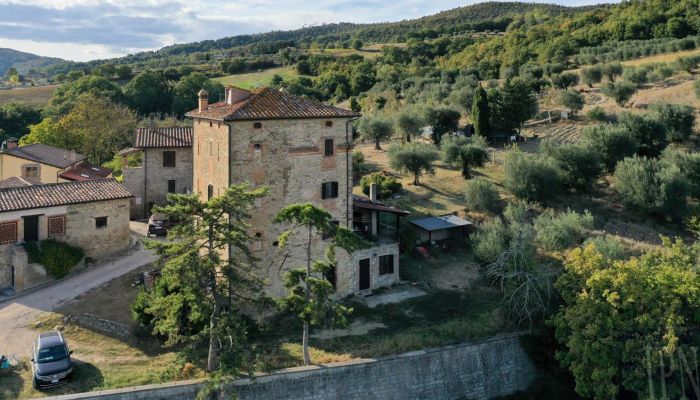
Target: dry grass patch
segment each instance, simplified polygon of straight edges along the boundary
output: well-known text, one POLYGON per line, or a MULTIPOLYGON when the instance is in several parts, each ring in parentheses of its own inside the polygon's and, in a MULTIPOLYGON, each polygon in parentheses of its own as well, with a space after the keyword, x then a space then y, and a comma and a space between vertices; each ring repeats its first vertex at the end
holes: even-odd
POLYGON ((27 87, 15 88, 7 90, 0 90, 0 106, 12 102, 22 102, 31 105, 43 107, 47 105, 55 90, 59 85, 47 85, 45 86, 27 87))
MULTIPOLYGON (((30 398, 124 387, 165 382, 184 378, 178 366, 177 356, 174 352, 164 351, 155 339, 134 340, 131 344, 73 325, 63 325, 62 316, 55 314, 39 321, 31 326, 37 333, 57 328, 63 332, 73 353, 72 358, 75 363, 73 381, 66 386, 42 392, 34 390, 31 383, 31 369, 27 360, 23 360, 24 368, 16 375, 0 378, 0 395, 4 395, 6 399, 19 398, 30 398)), ((196 370, 188 378, 205 376, 201 371, 196 370)))

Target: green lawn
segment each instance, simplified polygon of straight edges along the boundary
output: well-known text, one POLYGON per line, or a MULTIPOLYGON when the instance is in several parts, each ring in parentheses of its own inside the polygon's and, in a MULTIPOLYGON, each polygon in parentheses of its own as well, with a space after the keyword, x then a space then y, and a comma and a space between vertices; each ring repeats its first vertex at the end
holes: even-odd
POLYGON ((231 85, 245 89, 248 89, 268 85, 275 74, 282 76, 286 80, 287 80, 298 75, 293 67, 279 67, 277 68, 268 69, 260 72, 237 74, 216 78, 214 80, 225 85, 231 85))

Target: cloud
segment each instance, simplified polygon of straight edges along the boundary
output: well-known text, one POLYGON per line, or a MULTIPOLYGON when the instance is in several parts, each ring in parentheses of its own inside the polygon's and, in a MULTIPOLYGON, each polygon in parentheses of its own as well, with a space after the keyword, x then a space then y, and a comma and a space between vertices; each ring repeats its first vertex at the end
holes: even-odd
MULTIPOLYGON (((221 0, 192 1, 180 0, 0 0, 0 45, 24 43, 25 47, 17 50, 31 49, 39 53, 77 60, 111 57, 144 50, 152 50, 171 44, 218 38, 239 34, 255 33, 335 22, 370 22, 393 21, 427 15, 443 10, 465 5, 463 0, 434 0, 428 3, 422 0, 328 0, 324 1, 292 0, 259 0, 252 2, 221 0)), ((563 0, 559 3, 579 4, 595 2, 595 0, 563 0)))

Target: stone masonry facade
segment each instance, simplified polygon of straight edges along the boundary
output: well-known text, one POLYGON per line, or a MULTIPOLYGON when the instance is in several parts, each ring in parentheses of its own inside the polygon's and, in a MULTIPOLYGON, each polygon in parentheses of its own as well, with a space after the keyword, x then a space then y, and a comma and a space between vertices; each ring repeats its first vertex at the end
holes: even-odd
POLYGON ((123 183, 134 196, 131 203, 131 214, 134 219, 147 218, 152 204, 165 204, 169 190, 169 181, 175 181, 175 193, 192 193, 193 172, 192 147, 179 147, 177 148, 147 148, 142 150, 142 163, 140 167, 132 167, 124 168, 123 173, 124 179, 123 183), (175 167, 164 166, 163 160, 165 152, 175 152, 175 167))

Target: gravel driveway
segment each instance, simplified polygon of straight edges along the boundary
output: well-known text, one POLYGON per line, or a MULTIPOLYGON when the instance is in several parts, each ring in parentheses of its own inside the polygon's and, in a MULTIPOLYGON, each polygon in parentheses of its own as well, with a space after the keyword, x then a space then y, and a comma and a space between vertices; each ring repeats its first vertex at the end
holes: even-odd
POLYGON ((143 249, 135 249, 119 257, 105 261, 82 272, 49 286, 4 302, 0 302, 0 354, 10 354, 14 353, 19 357, 29 357, 31 352, 31 343, 38 333, 26 327, 46 314, 56 309, 62 304, 90 290, 151 262, 155 261, 156 258, 151 251, 143 249))

